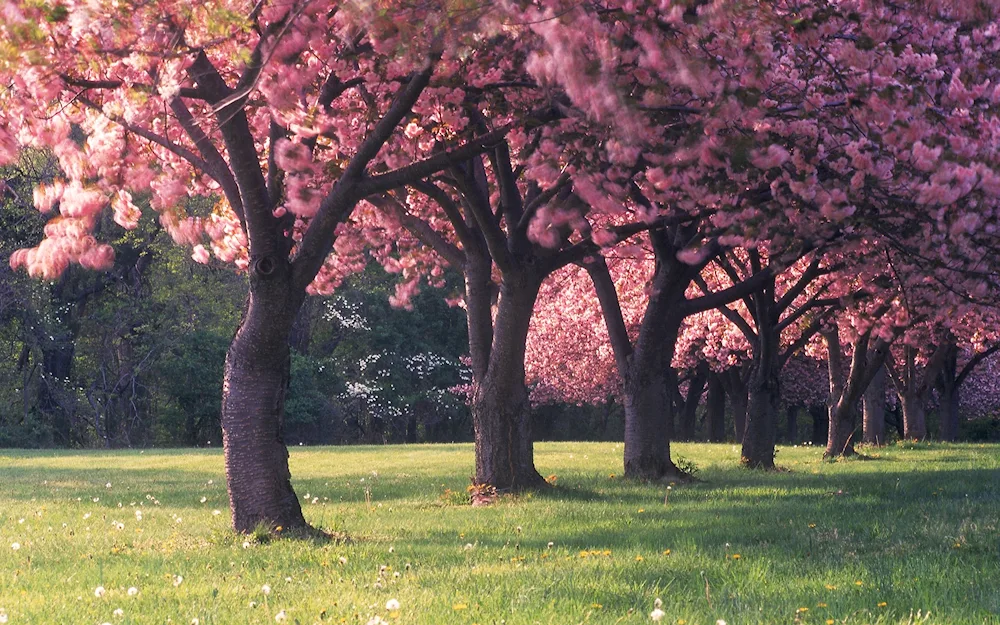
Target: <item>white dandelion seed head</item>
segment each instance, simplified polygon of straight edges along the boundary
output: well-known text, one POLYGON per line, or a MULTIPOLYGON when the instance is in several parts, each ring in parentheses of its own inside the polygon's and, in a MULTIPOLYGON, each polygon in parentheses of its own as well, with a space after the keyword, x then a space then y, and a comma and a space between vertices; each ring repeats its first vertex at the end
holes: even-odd
POLYGON ((286 613, 285 610, 280 610, 275 616, 275 621, 278 623, 284 623, 287 619, 288 618, 286 613))
POLYGON ((661 621, 665 615, 665 613, 662 609, 656 608, 650 613, 650 617, 652 621, 657 622, 661 621))
POLYGON ((132 597, 137 596, 139 592, 138 588, 137 588, 133 586, 133 587, 128 588, 127 593, 128 596, 132 597))
POLYGON ((271 591, 271 587, 267 584, 264 584, 261 588, 262 593, 265 595, 270 595, 271 591))
POLYGON ((118 608, 113 611, 113 616, 118 617, 122 617, 124 613, 123 609, 119 608, 118 608))
POLYGON ((396 599, 391 599, 386 602, 385 607, 387 611, 396 611, 400 610, 400 602, 396 599))
POLYGON ((105 596, 106 592, 106 591, 105 587, 101 586, 99 586, 95 588, 94 593, 95 597, 101 598, 105 596))
POLYGON ((661 599, 660 598, 656 598, 654 602, 654 608, 662 608, 663 603, 661 599))
POLYGON ((11 549, 15 551, 19 550, 21 547, 20 543, 16 542, 12 542, 14 543, 11 543, 11 549))

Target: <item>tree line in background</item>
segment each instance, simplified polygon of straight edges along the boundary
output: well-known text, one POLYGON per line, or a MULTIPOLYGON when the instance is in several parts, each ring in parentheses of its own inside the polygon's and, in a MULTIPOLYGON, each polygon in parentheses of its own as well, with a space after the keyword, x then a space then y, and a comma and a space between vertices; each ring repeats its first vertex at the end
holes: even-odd
MULTIPOLYGON (((825 397, 827 456, 851 455, 859 439, 883 443, 887 388, 897 397, 904 438, 926 438, 929 414, 938 416, 944 439, 956 437, 962 400, 990 397, 967 387, 996 350, 1000 208, 1000 35, 993 3, 797 2, 554 2, 466 3, 242 2, 235 0, 189 7, 137 2, 86 10, 27 3, 8 4, 0 30, 0 162, 14 163, 28 146, 54 156, 59 169, 31 180, 34 207, 57 215, 10 255, 10 265, 49 282, 48 298, 93 298, 112 278, 141 291, 144 200, 157 215, 156 225, 202 265, 233 265, 245 275, 246 296, 226 353, 220 411, 234 528, 306 525, 290 482, 287 447, 292 403, 314 396, 291 385, 312 296, 328 295, 380 266, 399 277, 387 299, 395 307, 416 310, 421 286, 456 289, 447 297, 464 311, 469 379, 465 385, 474 433, 477 483, 507 490, 544 485, 532 459, 533 398, 616 397, 622 408, 625 476, 654 480, 682 475, 671 455, 670 440, 694 434, 702 395, 711 438, 731 429, 748 468, 772 468, 781 415, 800 414, 825 397), (103 278, 72 278, 77 266, 102 273, 103 278), (719 419, 727 397, 732 427, 719 419)), ((139 395, 94 361, 101 380, 86 399, 95 414, 116 402, 127 409, 139 395)), ((337 363, 347 393, 368 393, 383 357, 374 352, 337 363)), ((107 337, 100 348, 125 354, 135 342, 107 337)), ((184 310, 171 302, 156 323, 183 318, 184 310)), ((56 304, 51 322, 73 324, 69 310, 56 304)), ((142 350, 119 360, 142 364, 142 350)))

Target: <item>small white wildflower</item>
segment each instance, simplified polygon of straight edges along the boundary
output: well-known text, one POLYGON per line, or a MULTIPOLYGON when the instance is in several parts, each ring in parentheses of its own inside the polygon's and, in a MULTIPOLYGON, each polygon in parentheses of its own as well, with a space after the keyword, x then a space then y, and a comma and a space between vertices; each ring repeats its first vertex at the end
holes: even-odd
POLYGON ((243 542, 242 547, 244 549, 248 549, 251 545, 250 540, 249 542, 248 540, 243 542))
POLYGON ((342 565, 346 565, 347 561, 348 561, 346 557, 342 556, 338 558, 339 563, 342 565))
POLYGON ((214 484, 214 480, 210 479, 207 483, 208 485, 212 485, 214 484))
POLYGON ((24 518, 20 518, 18 521, 19 524, 23 524, 25 521, 25 519, 24 518))
POLYGON ((141 521, 143 518, 143 513, 141 510, 137 509, 135 511, 135 516, 137 521, 141 521))
POLYGON ((280 610, 275 616, 275 621, 278 623, 284 623, 287 619, 287 615, 285 611, 286 610, 280 610))
POLYGON ((554 547, 554 543, 553 541, 549 541, 547 545, 548 550, 549 549, 551 549, 554 547))
POLYGON ((11 543, 11 549, 15 551, 19 550, 21 547, 20 543, 16 542, 12 542, 14 543, 11 543))
POLYGON ((200 625, 200 621, 197 617, 193 617, 191 621, 191 625, 200 625))
POLYGON ((174 575, 173 584, 175 587, 179 587, 182 583, 184 578, 182 576, 178 575, 174 575))
POLYGON ((99 497, 95 497, 92 499, 93 503, 97 503, 101 500, 100 499, 99 497))
POLYGON ((385 607, 387 611, 396 611, 400 610, 400 602, 396 599, 391 599, 386 602, 385 607))
POLYGON ((107 483, 106 483, 105 487, 108 489, 112 488, 112 484, 113 483, 109 482, 107 483))
POLYGON ((665 615, 665 613, 662 609, 656 608, 650 613, 650 617, 652 621, 657 622, 661 621, 665 615))
POLYGON ((117 617, 121 617, 124 613, 123 609, 119 608, 118 608, 113 611, 113 616, 117 617))
POLYGON ((2 608, 0 608, 0 624, 6 624, 8 621, 8 617, 5 610, 2 608))
POLYGON ((88 512, 83 515, 83 519, 86 520, 90 518, 92 513, 88 512))
POLYGON ((369 620, 366 625, 388 625, 387 621, 381 618, 381 616, 376 615, 369 620))
POLYGON ((393 573, 393 577, 397 579, 401 577, 401 573, 397 571, 393 573))
POLYGON ((464 547, 463 549, 466 551, 472 550, 474 547, 475 546, 471 543, 467 543, 464 547))
POLYGON ((663 603, 661 599, 660 598, 656 598, 654 602, 654 608, 662 608, 663 603))
POLYGON ((182 517, 177 517, 176 519, 176 523, 181 524, 183 520, 182 517))
POLYGON ((292 582, 292 578, 290 577, 285 577, 285 579, 286 583, 290 583, 292 582))
POLYGON ((718 619, 715 625, 727 625, 726 621, 722 619, 718 619))
POLYGON ((215 510, 213 510, 212 515, 215 516, 219 516, 221 513, 221 511, 217 509, 215 510))
POLYGON ((132 597, 136 596, 139 592, 139 591, 135 586, 128 588, 127 593, 128 596, 132 597))
POLYGON ((204 496, 200 498, 200 503, 204 503, 203 504, 207 502, 207 497, 204 496))
POLYGON ((270 595, 271 591, 271 587, 267 584, 264 584, 261 588, 262 593, 265 595, 270 595))
POLYGON ((105 587, 101 586, 99 586, 95 588, 94 593, 95 597, 101 598, 105 596, 106 592, 106 591, 105 587))

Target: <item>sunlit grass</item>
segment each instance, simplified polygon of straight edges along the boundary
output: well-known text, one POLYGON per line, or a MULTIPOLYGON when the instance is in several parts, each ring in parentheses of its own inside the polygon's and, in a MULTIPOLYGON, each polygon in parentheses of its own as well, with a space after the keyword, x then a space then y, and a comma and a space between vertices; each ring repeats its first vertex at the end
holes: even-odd
POLYGON ((10 623, 258 623, 368 623, 377 616, 391 623, 649 623, 655 598, 662 598, 663 623, 714 624, 719 618, 729 623, 894 623, 925 622, 982 624, 1000 621, 1000 446, 913 445, 870 451, 875 460, 827 463, 815 447, 782 448, 778 459, 788 472, 760 474, 737 468, 738 450, 730 445, 675 445, 675 453, 697 464, 700 482, 667 486, 623 482, 620 444, 553 443, 536 446, 536 463, 544 475, 555 475, 556 488, 480 508, 458 505, 472 469, 472 447, 464 445, 292 449, 294 482, 309 522, 353 537, 347 545, 285 538, 264 543, 229 532, 221 454, 215 451, 0 452, 0 607, 10 623))

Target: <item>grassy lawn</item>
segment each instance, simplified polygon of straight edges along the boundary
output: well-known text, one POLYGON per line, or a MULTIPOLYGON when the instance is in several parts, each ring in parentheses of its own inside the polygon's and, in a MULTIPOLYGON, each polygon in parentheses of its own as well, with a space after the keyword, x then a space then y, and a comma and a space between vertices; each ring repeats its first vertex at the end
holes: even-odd
POLYGON ((247 542, 229 531, 221 454, 216 451, 0 452, 0 605, 12 625, 62 623, 242 624, 293 623, 367 623, 376 615, 394 623, 518 624, 649 623, 655 599, 662 598, 663 623, 694 625, 772 623, 1000 623, 1000 445, 909 445, 877 450, 874 460, 826 463, 816 447, 781 448, 778 460, 789 472, 761 474, 738 469, 738 448, 728 445, 676 444, 674 454, 697 464, 700 482, 673 486, 665 503, 665 486, 628 483, 620 479, 621 445, 606 443, 537 444, 535 462, 544 475, 556 475, 557 488, 478 509, 460 504, 472 467, 472 446, 456 445, 292 449, 294 482, 309 522, 351 535, 348 545, 293 539, 247 542), (397 613, 385 609, 392 598, 401 604, 397 613))

